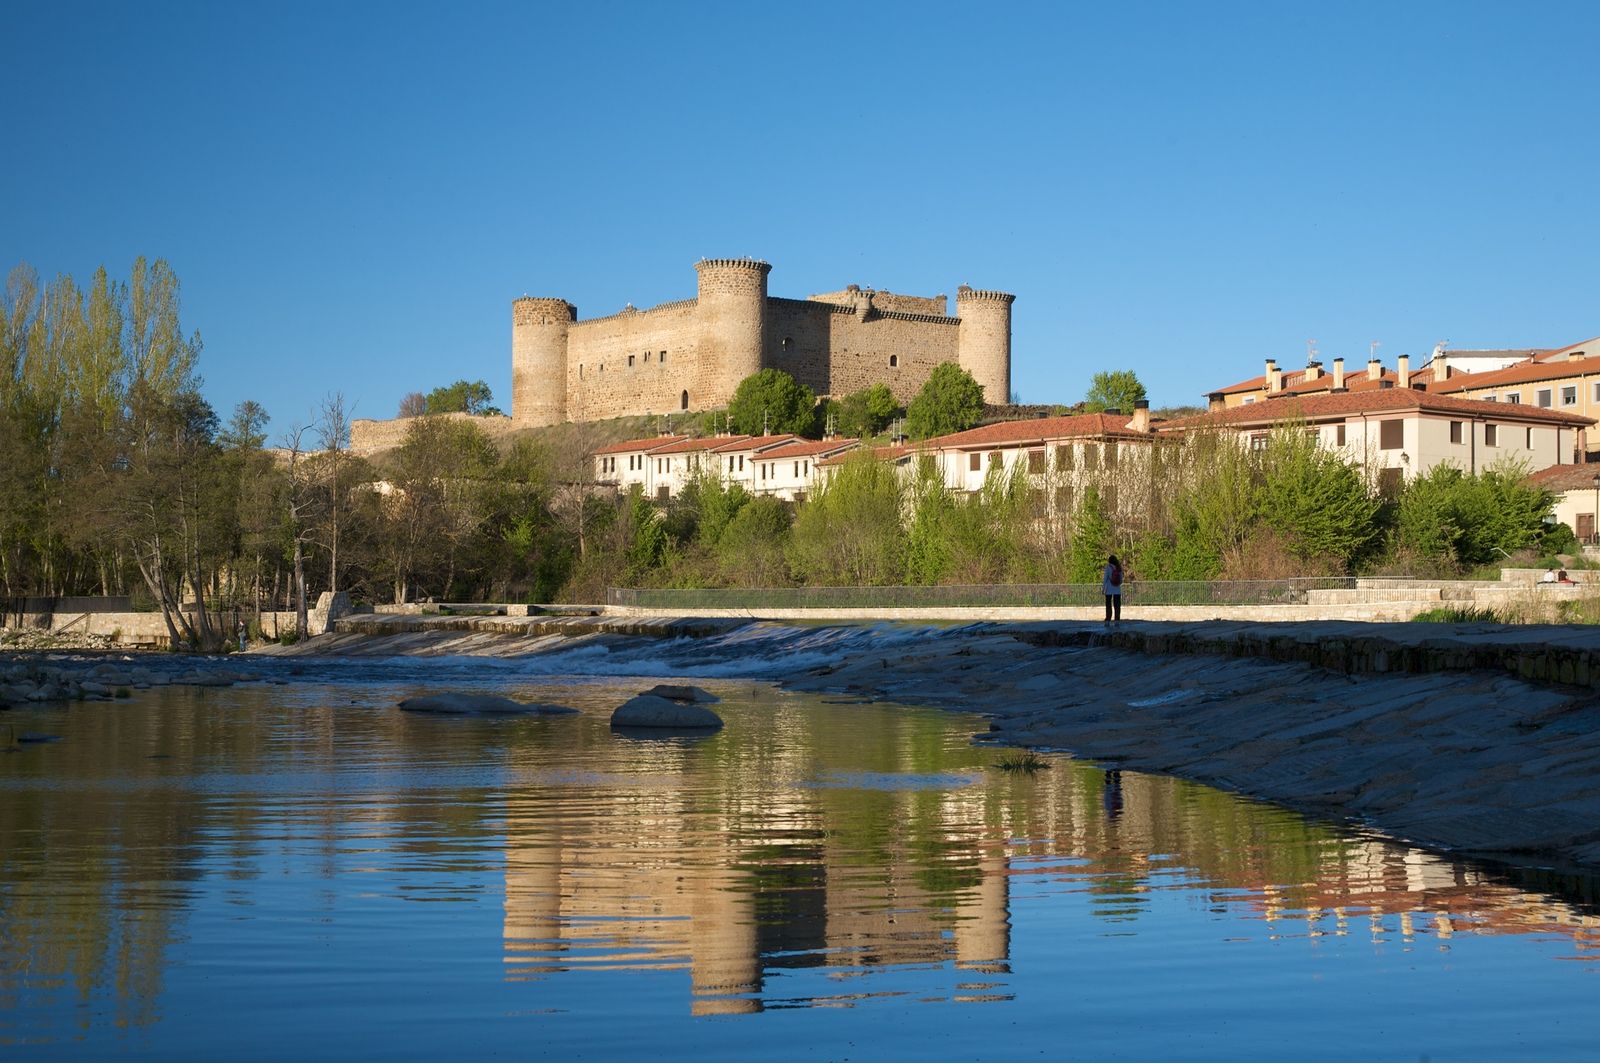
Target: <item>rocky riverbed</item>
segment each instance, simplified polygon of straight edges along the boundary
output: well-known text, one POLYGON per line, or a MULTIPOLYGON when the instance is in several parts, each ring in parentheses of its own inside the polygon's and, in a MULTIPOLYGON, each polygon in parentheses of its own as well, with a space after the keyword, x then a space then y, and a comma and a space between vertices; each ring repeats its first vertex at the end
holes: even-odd
POLYGON ((42 652, 0 654, 0 709, 31 703, 74 701, 112 701, 152 687, 174 685, 217 687, 249 682, 287 683, 286 669, 270 667, 270 662, 250 662, 247 658, 190 656, 167 654, 83 653, 42 652))

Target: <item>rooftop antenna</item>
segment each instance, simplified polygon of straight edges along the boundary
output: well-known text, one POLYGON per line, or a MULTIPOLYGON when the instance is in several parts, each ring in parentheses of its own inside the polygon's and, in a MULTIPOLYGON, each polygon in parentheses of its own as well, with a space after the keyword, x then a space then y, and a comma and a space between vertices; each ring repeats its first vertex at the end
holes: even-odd
POLYGON ((1376 351, 1381 345, 1380 341, 1375 340, 1370 342, 1369 347, 1369 360, 1377 360, 1376 355, 1376 351))
POLYGON ((1314 338, 1306 340, 1307 350, 1307 363, 1309 364, 1316 361, 1318 352, 1317 347, 1317 342, 1314 338))
POLYGON ((764 407, 763 414, 763 426, 762 435, 764 437, 770 434, 770 420, 768 410, 764 407))

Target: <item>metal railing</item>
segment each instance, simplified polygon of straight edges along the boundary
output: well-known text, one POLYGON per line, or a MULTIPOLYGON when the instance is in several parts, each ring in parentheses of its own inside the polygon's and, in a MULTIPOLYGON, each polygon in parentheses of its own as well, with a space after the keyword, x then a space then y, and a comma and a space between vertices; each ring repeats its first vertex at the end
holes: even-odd
MULTIPOLYGON (((1105 601, 1100 583, 1024 585, 795 587, 779 588, 609 588, 607 604, 620 607, 683 609, 830 608, 1048 607, 1099 606, 1105 601)), ((1309 577, 1292 579, 1223 581, 1131 581, 1122 587, 1125 604, 1162 605, 1216 605, 1305 604, 1307 590, 1355 588, 1354 577, 1309 577)))

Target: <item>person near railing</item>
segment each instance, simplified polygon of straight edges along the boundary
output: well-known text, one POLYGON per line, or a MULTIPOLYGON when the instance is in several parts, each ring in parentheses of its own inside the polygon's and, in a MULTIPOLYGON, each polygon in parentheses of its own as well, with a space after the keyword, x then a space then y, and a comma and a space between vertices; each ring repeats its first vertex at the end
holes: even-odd
POLYGON ((1102 588, 1105 599, 1105 624, 1108 626, 1115 622, 1120 622, 1120 615, 1124 574, 1122 564, 1114 554, 1109 557, 1102 574, 1102 588))

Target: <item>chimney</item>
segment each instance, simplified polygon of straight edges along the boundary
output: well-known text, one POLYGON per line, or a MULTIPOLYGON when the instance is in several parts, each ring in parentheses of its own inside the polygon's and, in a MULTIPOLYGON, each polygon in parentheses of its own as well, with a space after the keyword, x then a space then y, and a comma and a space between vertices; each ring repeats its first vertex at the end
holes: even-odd
POLYGON ((1142 433, 1148 433, 1150 429, 1149 400, 1140 399, 1135 401, 1133 414, 1127 426, 1130 431, 1142 433))
POLYGON ((1441 349, 1436 352, 1432 362, 1434 383, 1444 383, 1448 378, 1447 354, 1441 349))
POLYGON ((1304 376, 1304 380, 1308 382, 1315 381, 1321 378, 1322 374, 1322 367, 1320 362, 1316 361, 1309 361, 1304 376))
POLYGON ((1371 358, 1367 364, 1367 379, 1370 381, 1379 381, 1382 377, 1382 369, 1381 362, 1375 358, 1371 358))
POLYGON ((1402 354, 1397 357, 1397 377, 1396 386, 1403 389, 1411 387, 1410 380, 1409 359, 1408 355, 1402 354))
POLYGON ((1207 394, 1207 401, 1208 412, 1221 410, 1226 407, 1225 397, 1221 392, 1207 394))
POLYGON ((1341 390, 1345 388, 1344 360, 1340 357, 1334 359, 1332 372, 1333 378, 1331 386, 1333 390, 1341 390))
POLYGON ((1274 359, 1265 359, 1265 381, 1268 394, 1275 394, 1282 390, 1282 377, 1281 372, 1278 368, 1274 359))

